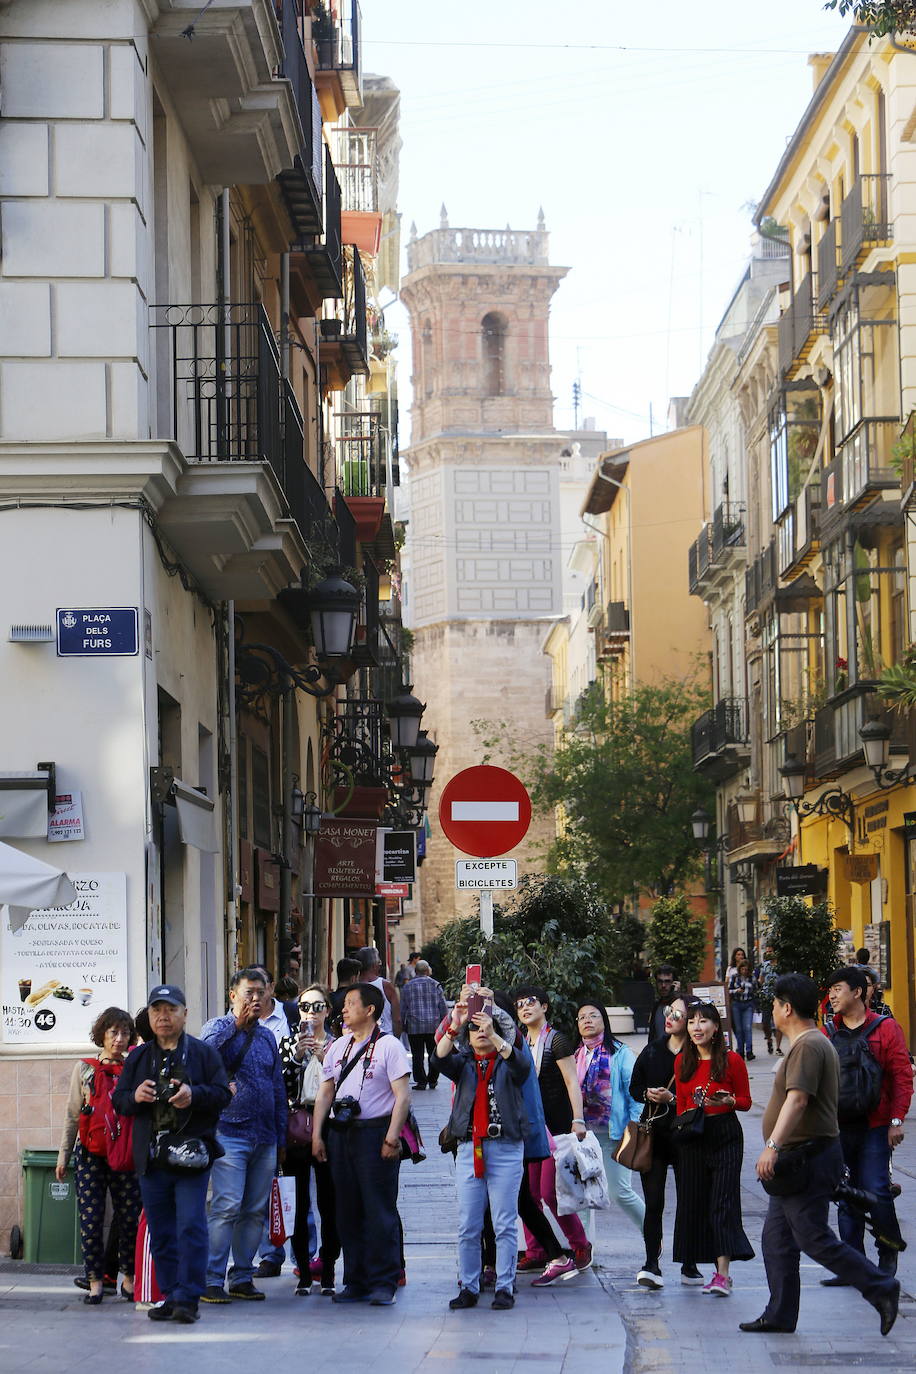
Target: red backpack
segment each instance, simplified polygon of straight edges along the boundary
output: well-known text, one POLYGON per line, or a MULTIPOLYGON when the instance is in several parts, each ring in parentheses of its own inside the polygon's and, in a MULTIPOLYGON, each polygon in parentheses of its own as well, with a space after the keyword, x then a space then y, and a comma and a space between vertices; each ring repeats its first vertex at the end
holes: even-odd
POLYGON ((82 1062, 91 1071, 84 1079, 90 1089, 89 1098, 82 1108, 79 1119, 79 1139, 84 1149, 90 1154, 107 1158, 110 1143, 118 1134, 118 1118, 111 1100, 111 1096, 123 1066, 109 1063, 103 1063, 97 1059, 87 1059, 82 1062))

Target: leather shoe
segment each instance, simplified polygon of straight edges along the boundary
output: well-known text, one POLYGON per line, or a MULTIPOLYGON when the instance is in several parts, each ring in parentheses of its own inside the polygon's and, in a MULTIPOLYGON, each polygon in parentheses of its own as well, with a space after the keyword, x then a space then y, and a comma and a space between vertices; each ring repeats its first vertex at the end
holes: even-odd
POLYGON ((781 1333, 790 1334, 794 1332, 795 1328, 786 1328, 772 1322, 763 1316, 753 1320, 739 1324, 739 1330, 750 1333, 781 1333))
POLYGON ((873 1304, 880 1316, 880 1334, 887 1337, 897 1319, 900 1293, 900 1282, 895 1282, 893 1288, 887 1293, 878 1298, 873 1304))
POLYGON ((478 1300, 478 1294, 471 1291, 463 1287, 456 1297, 449 1301, 449 1310, 463 1310, 472 1308, 477 1306, 478 1300))
POLYGON ((830 1288, 842 1288, 851 1286, 849 1283, 838 1276, 834 1276, 830 1278, 820 1280, 820 1285, 830 1288))

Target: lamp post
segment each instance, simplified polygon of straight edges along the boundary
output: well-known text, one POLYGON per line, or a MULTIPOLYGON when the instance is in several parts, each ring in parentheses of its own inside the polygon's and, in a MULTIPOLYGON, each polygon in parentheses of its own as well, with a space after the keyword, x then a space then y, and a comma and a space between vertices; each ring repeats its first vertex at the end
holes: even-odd
POLYGON ((392 745, 396 749, 410 751, 416 746, 419 732, 420 720, 425 710, 425 704, 420 702, 411 692, 409 685, 402 685, 401 690, 396 697, 385 705, 385 711, 388 718, 392 745))
POLYGON ((900 769, 888 769, 891 728, 886 722, 876 718, 870 718, 861 726, 859 733, 866 764, 872 771, 876 785, 884 791, 912 780, 911 765, 910 761, 900 769))
POLYGON ((793 753, 789 753, 779 771, 782 777, 785 796, 794 807, 800 819, 816 814, 842 820, 852 833, 854 828, 854 804, 851 796, 838 786, 831 787, 822 792, 813 802, 804 801, 807 764, 793 753))

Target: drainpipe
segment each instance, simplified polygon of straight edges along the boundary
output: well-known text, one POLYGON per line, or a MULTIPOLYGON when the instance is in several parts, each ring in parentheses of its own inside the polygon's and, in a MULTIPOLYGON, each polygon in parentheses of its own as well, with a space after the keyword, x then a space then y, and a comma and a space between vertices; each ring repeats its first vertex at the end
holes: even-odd
POLYGON ((280 318, 280 357, 281 375, 285 380, 289 380, 290 372, 290 253, 285 252, 281 255, 280 270, 281 311, 280 318))
POLYGON ((280 854, 282 861, 280 872, 280 925, 278 954, 279 976, 285 975, 293 942, 291 927, 292 895, 292 871, 291 867, 292 845, 292 774, 291 761, 295 743, 294 714, 296 707, 296 689, 291 685, 283 695, 281 703, 282 718, 281 727, 281 791, 282 799, 280 811, 280 854))
POLYGON ((238 967, 238 941, 240 884, 238 786, 238 732, 236 686, 235 615, 235 602, 230 600, 227 604, 226 617, 228 644, 227 662, 228 690, 227 696, 229 719, 228 725, 230 788, 228 829, 229 849, 228 880, 229 888, 227 904, 226 957, 227 969, 230 974, 238 967))

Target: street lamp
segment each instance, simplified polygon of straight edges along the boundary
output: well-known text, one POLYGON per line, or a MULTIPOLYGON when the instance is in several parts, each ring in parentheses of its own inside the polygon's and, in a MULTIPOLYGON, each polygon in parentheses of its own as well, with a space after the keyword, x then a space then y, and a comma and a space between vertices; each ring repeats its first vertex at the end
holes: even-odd
POLYGON ((887 723, 876 718, 870 718, 860 728, 859 733, 866 764, 873 773, 876 785, 885 790, 910 780, 910 764, 898 769, 887 769, 891 728, 887 723))
POLYGON ((426 706, 412 695, 409 685, 402 685, 401 691, 396 697, 385 705, 385 710, 389 720, 392 746, 396 749, 411 750, 417 745, 420 721, 426 706))
POLYGON ((305 835, 309 837, 314 837, 320 832, 323 813, 317 805, 317 794, 311 791, 304 794, 295 786, 292 793, 292 817, 302 820, 305 835))
POLYGON ((700 843, 704 843, 708 839, 711 819, 709 813, 701 806, 691 815, 691 826, 694 839, 700 843))
POLYGON ((314 587, 306 596, 316 656, 320 660, 348 657, 352 648, 360 596, 356 589, 335 572, 314 587))
POLYGON ((842 819, 852 833, 854 827, 854 804, 850 795, 837 786, 826 789, 812 802, 804 801, 805 784, 807 765, 793 753, 789 753, 779 771, 783 779, 784 792, 787 799, 794 807, 800 819, 814 814, 842 819))
POLYGON ((430 740, 426 730, 421 730, 418 734, 415 744, 407 750, 410 776, 415 785, 427 788, 432 784, 435 761, 438 752, 439 746, 430 740))
POLYGON ((746 826, 754 824, 757 819, 758 798, 756 792, 748 791, 736 796, 735 803, 740 825, 746 826))

